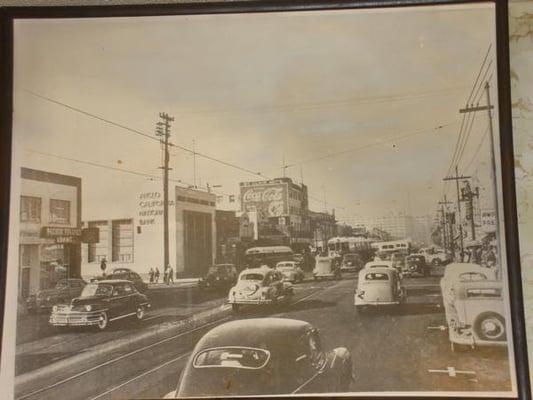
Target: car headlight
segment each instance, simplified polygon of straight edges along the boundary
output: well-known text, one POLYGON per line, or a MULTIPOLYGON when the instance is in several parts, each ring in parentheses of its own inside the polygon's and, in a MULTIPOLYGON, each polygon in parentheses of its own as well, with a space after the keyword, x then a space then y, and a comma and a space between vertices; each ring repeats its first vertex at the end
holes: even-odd
POLYGON ((85 305, 85 310, 88 312, 92 311, 92 306, 90 305, 85 305))
POLYGON ((58 308, 57 305, 55 305, 52 307, 52 311, 54 312, 57 312, 58 308))

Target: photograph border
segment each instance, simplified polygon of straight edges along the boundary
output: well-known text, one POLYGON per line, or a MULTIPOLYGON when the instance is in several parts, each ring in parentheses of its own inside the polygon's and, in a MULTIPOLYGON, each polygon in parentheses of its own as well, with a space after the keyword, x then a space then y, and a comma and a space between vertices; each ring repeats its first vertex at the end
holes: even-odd
MULTIPOLYGON (((501 179, 503 203, 506 258, 508 273, 517 392, 520 399, 531 399, 531 391, 527 352, 518 231, 511 108, 508 24, 508 0, 435 0, 390 0, 338 1, 333 2, 300 0, 292 1, 253 1, 212 2, 169 4, 119 5, 99 6, 10 7, 0 8, 0 116, 0 171, 0 184, 2 188, 0 200, 0 290, 5 295, 0 298, 0 323, 3 327, 4 317, 7 270, 9 230, 12 148, 13 75, 13 23, 18 19, 74 18, 163 16, 175 15, 254 13, 333 10, 450 5, 464 4, 491 3, 495 5, 496 44, 498 93, 501 179)), ((383 398, 406 398, 406 396, 389 396, 383 398)), ((2 343, 4 329, 0 333, 0 343, 2 343)))

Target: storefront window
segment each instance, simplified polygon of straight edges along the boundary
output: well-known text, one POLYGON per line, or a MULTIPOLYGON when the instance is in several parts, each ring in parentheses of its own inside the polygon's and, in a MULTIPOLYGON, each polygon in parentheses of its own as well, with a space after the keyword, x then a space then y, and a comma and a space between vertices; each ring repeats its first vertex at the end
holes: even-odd
POLYGON ((129 263, 133 262, 133 220, 129 219, 124 220, 115 220, 112 224, 112 261, 115 262, 129 263))
POLYGON ((88 246, 88 262, 101 262, 104 258, 109 259, 107 252, 108 252, 108 232, 109 230, 107 221, 92 221, 87 225, 91 228, 98 228, 99 232, 99 242, 95 243, 90 243, 88 246))
POLYGON ((41 198, 35 197, 25 196, 21 196, 20 217, 20 222, 30 222, 41 223, 41 198))
POLYGON ((70 202, 65 200, 50 199, 50 222, 58 224, 70 224, 70 202))

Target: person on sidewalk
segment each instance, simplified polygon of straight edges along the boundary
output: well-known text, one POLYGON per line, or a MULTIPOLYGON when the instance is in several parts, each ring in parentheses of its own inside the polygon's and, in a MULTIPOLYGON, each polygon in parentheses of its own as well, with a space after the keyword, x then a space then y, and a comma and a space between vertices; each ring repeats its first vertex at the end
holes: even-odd
POLYGON ((155 278, 155 283, 158 283, 160 275, 160 271, 159 271, 158 267, 156 267, 155 271, 154 280, 155 278))
POLYGON ((173 276, 174 272, 172 267, 171 267, 169 263, 168 268, 168 284, 170 284, 170 282, 174 283, 174 278, 173 276))
POLYGON ((105 272, 107 267, 106 263, 106 259, 105 256, 104 256, 101 261, 100 266, 102 272, 102 276, 106 277, 105 276, 106 274, 105 272))
POLYGON ((151 267, 149 271, 149 282, 152 283, 154 282, 154 275, 155 273, 153 268, 151 267))

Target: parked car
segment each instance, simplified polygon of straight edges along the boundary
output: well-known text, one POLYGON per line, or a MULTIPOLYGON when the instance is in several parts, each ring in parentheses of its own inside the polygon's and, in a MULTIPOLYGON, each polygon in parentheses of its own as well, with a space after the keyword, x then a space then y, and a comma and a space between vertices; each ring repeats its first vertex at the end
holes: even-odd
POLYGON ((315 280, 323 278, 342 279, 341 270, 335 259, 331 257, 327 257, 317 256, 315 259, 315 266, 313 270, 313 276, 315 280))
POLYGON ((86 283, 83 279, 69 278, 67 279, 62 279, 57 282, 54 288, 50 289, 40 290, 34 295, 29 296, 26 300, 26 307, 29 312, 36 312, 40 310, 50 310, 55 304, 68 304, 74 298, 79 296, 86 284, 86 283))
POLYGON ((127 280, 133 282, 137 291, 142 293, 146 293, 148 289, 148 285, 144 282, 140 275, 128 268, 118 267, 120 268, 114 268, 111 273, 104 276, 100 276, 92 279, 93 281, 98 280, 127 280))
POLYGON ((297 262, 293 261, 285 261, 277 263, 276 268, 282 275, 284 281, 288 281, 294 283, 303 282, 305 275, 303 271, 299 266, 297 262))
POLYGON ((405 262, 404 273, 411 275, 416 274, 420 274, 426 277, 430 275, 430 268, 426 261, 424 256, 419 254, 411 254, 406 257, 405 262))
POLYGON ((224 397, 297 394, 306 393, 330 393, 349 392, 353 374, 352 358, 348 350, 342 346, 326 352, 322 347, 318 330, 308 323, 303 321, 281 318, 258 318, 227 322, 211 330, 196 345, 180 377, 176 390, 167 394, 164 398, 205 397, 224 397))
POLYGON ((354 297, 354 304, 356 308, 361 311, 365 311, 370 307, 376 307, 402 304, 406 298, 406 292, 401 282, 401 276, 394 268, 386 267, 372 267, 370 268, 365 268, 359 272, 359 277, 357 286, 354 297))
POLYGON ((343 255, 341 266, 340 268, 342 272, 357 272, 362 269, 364 265, 362 260, 359 254, 355 253, 347 253, 343 255))
POLYGON ((265 266, 258 268, 251 268, 243 270, 240 274, 236 285, 230 289, 227 302, 231 304, 234 311, 239 311, 241 305, 261 305, 286 303, 292 298, 293 294, 292 284, 288 282, 284 282, 281 272, 271 268, 265 266))
POLYGON ((450 343, 452 351, 456 351, 459 346, 467 346, 473 348, 477 346, 503 346, 507 344, 507 332, 504 314, 503 289, 501 281, 488 280, 468 281, 457 280, 453 284, 453 297, 445 311, 450 343))
POLYGON ((443 277, 441 279, 440 284, 444 308, 446 313, 448 313, 448 308, 453 305, 455 295, 453 286, 458 282, 466 282, 492 280, 496 280, 495 272, 494 270, 471 263, 453 263, 446 266, 443 277))
POLYGON ((109 323, 115 320, 134 316, 139 320, 143 319, 147 310, 150 306, 148 299, 144 294, 139 293, 131 281, 121 280, 101 280, 87 284, 79 297, 72 299, 70 305, 55 305, 52 310, 49 321, 51 325, 59 327, 66 326, 96 326, 101 330, 107 329, 109 323))
POLYGON ((207 275, 200 279, 199 284, 200 289, 227 289, 233 285, 234 285, 237 279, 238 275, 235 264, 216 264, 208 268, 207 275))

